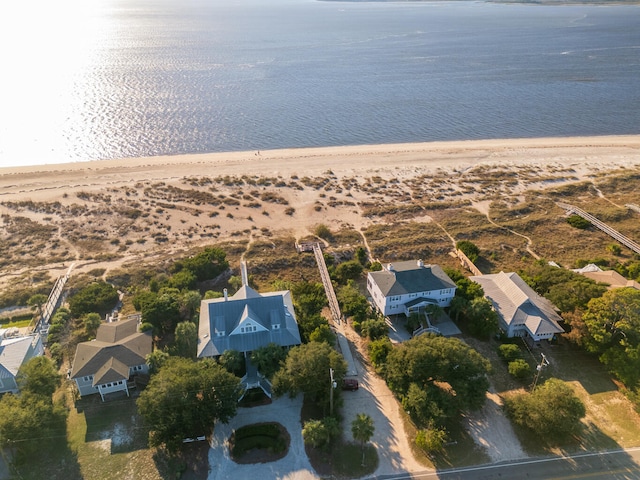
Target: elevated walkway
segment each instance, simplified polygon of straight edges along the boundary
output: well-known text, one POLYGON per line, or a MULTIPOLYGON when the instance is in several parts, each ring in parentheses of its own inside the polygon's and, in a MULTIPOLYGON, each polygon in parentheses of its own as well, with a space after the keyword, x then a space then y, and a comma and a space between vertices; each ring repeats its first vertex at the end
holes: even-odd
POLYGON ((575 214, 583 218, 627 247, 640 255, 640 245, 609 226, 592 215, 581 209, 572 205, 560 202, 556 202, 558 206, 566 210, 570 214, 575 214))

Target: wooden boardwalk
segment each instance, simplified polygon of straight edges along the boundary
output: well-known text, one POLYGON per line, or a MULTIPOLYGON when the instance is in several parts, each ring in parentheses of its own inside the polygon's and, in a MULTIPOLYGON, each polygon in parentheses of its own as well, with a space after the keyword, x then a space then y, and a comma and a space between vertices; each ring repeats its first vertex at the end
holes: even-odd
POLYGON ((321 248, 319 243, 315 243, 313 246, 313 250, 320 274, 321 278, 326 294, 333 319, 336 325, 340 325, 342 317, 331 279, 329 275, 321 248))
POLYGON ((566 203, 558 202, 557 205, 566 210, 570 214, 575 214, 587 220, 595 226, 635 252, 640 254, 640 245, 609 226, 592 215, 579 208, 566 203))

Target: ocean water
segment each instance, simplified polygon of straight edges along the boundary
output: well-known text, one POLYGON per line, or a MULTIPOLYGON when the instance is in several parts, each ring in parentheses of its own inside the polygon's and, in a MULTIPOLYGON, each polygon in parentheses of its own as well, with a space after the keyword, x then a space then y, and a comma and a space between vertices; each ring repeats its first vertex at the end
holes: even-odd
POLYGON ((21 165, 186 153, 466 139, 625 134, 640 134, 640 6, 560 6, 516 5, 475 2, 328 2, 308 0, 65 0, 14 1, 0 20, 0 51, 3 61, 3 81, 0 85, 0 166, 21 165))

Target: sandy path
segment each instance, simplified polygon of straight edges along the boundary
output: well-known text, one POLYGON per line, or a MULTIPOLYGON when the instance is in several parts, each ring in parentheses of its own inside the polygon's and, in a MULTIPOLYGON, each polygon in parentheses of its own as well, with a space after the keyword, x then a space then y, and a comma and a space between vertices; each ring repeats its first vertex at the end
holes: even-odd
MULTIPOLYGON (((361 363, 358 355, 354 353, 354 358, 359 373, 358 378, 360 388, 356 391, 343 391, 344 404, 342 410, 345 437, 350 441, 354 441, 351 432, 351 423, 359 413, 366 413, 373 419, 375 430, 371 442, 376 449, 379 459, 379 465, 374 474, 378 477, 388 475, 404 473, 414 473, 427 470, 425 466, 416 461, 411 452, 411 448, 404 426, 399 404, 385 382, 369 368, 361 363)), ((359 336, 349 328, 345 329, 347 336, 353 345, 360 345, 359 336)))

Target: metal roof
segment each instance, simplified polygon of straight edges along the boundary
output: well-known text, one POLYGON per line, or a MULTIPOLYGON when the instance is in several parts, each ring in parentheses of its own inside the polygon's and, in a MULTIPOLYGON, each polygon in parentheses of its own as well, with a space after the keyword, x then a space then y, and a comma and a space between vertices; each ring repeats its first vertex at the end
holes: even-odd
POLYGON ((299 345, 301 341, 290 292, 286 291, 272 292, 261 294, 247 286, 243 286, 233 297, 203 300, 201 304, 199 326, 198 357, 208 357, 221 355, 225 351, 231 349, 243 352, 253 351, 270 343, 275 343, 281 346, 290 346, 299 345))
POLYGON ((525 325, 530 332, 534 335, 549 333, 563 333, 564 331, 557 322, 562 320, 550 302, 539 295, 514 272, 510 273, 500 272, 501 273, 468 277, 482 286, 486 298, 490 300, 494 308, 508 328, 512 325, 525 325))

